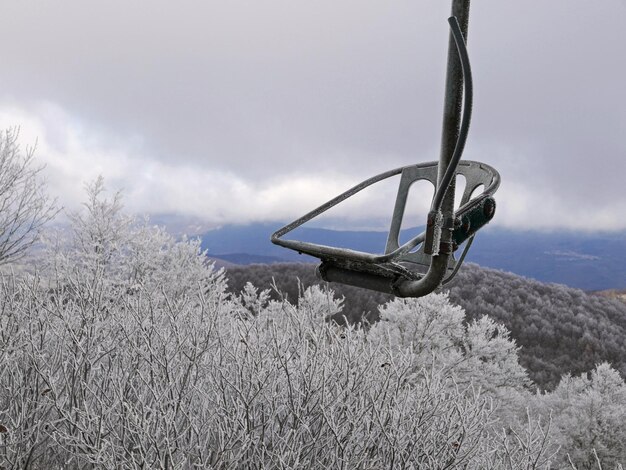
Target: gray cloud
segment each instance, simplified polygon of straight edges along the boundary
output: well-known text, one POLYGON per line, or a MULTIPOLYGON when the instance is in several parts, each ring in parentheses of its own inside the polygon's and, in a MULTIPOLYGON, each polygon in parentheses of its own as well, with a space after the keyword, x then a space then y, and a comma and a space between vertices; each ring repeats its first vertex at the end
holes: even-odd
MULTIPOLYGON (((69 202, 79 195, 66 187, 82 187, 82 180, 99 169, 114 183, 126 186, 137 209, 159 212, 156 202, 173 210, 231 222, 295 216, 344 186, 395 166, 438 158, 449 3, 438 0, 383 2, 367 0, 296 2, 290 0, 209 2, 84 2, 73 0, 57 3, 4 2, 0 8, 0 39, 5 45, 0 83, 0 109, 5 123, 19 118, 36 128, 55 181, 69 202), (239 205, 262 196, 267 201, 236 210, 218 203, 229 196, 239 205), (203 193, 202 203, 178 193, 187 187, 203 193), (297 188, 296 179, 312 195, 286 195, 297 188), (278 209, 281 197, 288 197, 286 208, 278 209), (202 188, 218 187, 221 195, 202 188)), ((480 0, 472 4, 469 44, 476 84, 475 114, 466 157, 486 161, 502 171, 504 181, 498 223, 517 226, 532 222, 544 227, 601 225, 607 228, 626 228, 619 218, 626 210, 623 182, 626 171, 626 92, 622 82, 626 72, 626 32, 620 23, 626 8, 622 0, 567 0, 511 2, 480 0)))

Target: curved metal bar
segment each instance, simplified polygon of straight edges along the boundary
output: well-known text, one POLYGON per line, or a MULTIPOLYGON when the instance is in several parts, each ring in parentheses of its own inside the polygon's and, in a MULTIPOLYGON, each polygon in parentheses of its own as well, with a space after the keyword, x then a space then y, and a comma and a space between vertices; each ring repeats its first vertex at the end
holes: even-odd
POLYGON ((462 119, 458 138, 455 147, 453 155, 434 197, 431 206, 431 211, 439 211, 446 193, 454 176, 465 147, 470 126, 473 106, 473 82, 469 57, 461 29, 457 17, 452 17, 448 19, 461 63, 464 81, 464 106, 462 119))
MULTIPOLYGON (((464 83, 464 106, 459 133, 453 153, 445 172, 438 185, 436 193, 431 206, 431 213, 439 213, 444 199, 454 176, 465 146, 471 118, 473 90, 469 58, 458 19, 453 15, 448 21, 450 25, 453 38, 461 64, 461 71, 452 66, 452 56, 449 55, 446 97, 446 109, 449 104, 449 100, 454 100, 453 93, 448 86, 456 81, 458 75, 462 75, 464 83)), ((405 280, 394 286, 398 296, 407 297, 418 297, 426 295, 439 288, 444 280, 448 267, 448 263, 451 253, 434 253, 431 257, 430 266, 425 276, 419 280, 405 280)), ((467 15, 470 2, 453 3, 453 11, 455 6, 463 6, 467 15)), ((440 164, 444 164, 445 153, 441 153, 440 164)))
POLYGON ((317 216, 340 203, 350 197, 375 183, 396 175, 400 174, 404 167, 382 173, 366 180, 358 184, 344 192, 289 224, 283 227, 272 234, 271 239, 272 243, 292 248, 284 244, 288 240, 281 240, 280 237, 300 226, 317 216))
POLYGON ((446 285, 455 277, 463 263, 466 256, 473 242, 475 235, 470 237, 467 242, 465 247, 454 268, 453 272, 446 277, 442 282, 442 285, 446 285))

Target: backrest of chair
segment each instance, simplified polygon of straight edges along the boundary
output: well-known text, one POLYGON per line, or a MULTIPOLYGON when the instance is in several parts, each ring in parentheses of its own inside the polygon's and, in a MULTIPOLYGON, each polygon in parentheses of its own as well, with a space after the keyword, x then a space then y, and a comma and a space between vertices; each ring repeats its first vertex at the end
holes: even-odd
MULTIPOLYGON (((429 181, 436 189, 438 173, 438 162, 429 162, 422 164, 414 165, 403 168, 397 194, 386 246, 385 253, 389 253, 399 248, 400 244, 399 240, 408 197, 411 186, 418 181, 424 180, 429 181)), ((464 160, 458 163, 456 174, 464 176, 466 184, 461 200, 459 209, 469 202, 474 191, 482 185, 484 189, 483 193, 493 194, 499 185, 499 173, 488 165, 478 162, 464 160)), ((402 256, 401 260, 424 266, 429 266, 431 257, 423 252, 423 243, 415 251, 402 256)), ((451 268, 455 265, 454 257, 451 257, 451 268)))
MULTIPOLYGON (((410 189, 413 184, 418 181, 425 180, 430 182, 435 187, 437 182, 438 166, 438 162, 429 162, 422 164, 414 165, 403 168, 397 194, 385 251, 385 253, 389 253, 399 248, 400 244, 400 232, 406 209, 406 205, 410 189)), ((421 247, 414 253, 410 253, 413 262, 428 266, 430 263, 430 257, 424 254, 421 247)))
POLYGON ((487 194, 491 195, 495 192, 499 185, 500 177, 497 171, 490 166, 479 162, 465 160, 460 162, 457 168, 456 175, 460 174, 464 176, 466 181, 465 189, 461 200, 459 209, 469 202, 472 195, 476 189, 482 185, 484 187, 483 194, 487 194))

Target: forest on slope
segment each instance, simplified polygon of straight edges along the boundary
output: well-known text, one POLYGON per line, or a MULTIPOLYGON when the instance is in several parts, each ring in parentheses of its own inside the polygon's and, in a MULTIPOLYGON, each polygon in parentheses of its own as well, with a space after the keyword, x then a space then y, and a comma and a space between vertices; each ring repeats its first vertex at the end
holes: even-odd
MULTIPOLYGON (((446 289, 451 301, 465 309, 467 322, 487 315, 507 327, 520 349, 519 360, 535 384, 542 389, 552 390, 566 373, 574 375, 589 371, 598 363, 609 362, 625 378, 626 369, 626 304, 618 300, 590 294, 561 285, 543 283, 509 273, 467 264, 461 270, 453 282, 446 289)), ((247 282, 263 287, 275 285, 276 290, 270 294, 276 299, 282 295, 292 301, 298 299, 299 292, 313 284, 325 284, 316 278, 313 264, 287 264, 232 266, 227 269, 228 285, 231 292, 240 292, 247 282)), ((340 324, 344 317, 351 323, 365 320, 371 324, 379 319, 378 307, 390 300, 393 296, 338 284, 328 284, 337 296, 344 299, 342 312, 333 317, 340 324)))
MULTIPOLYGON (((244 468, 443 468, 488 469, 619 468, 626 459, 626 381, 606 361, 575 376, 564 374, 553 391, 537 394, 504 321, 516 327, 512 317, 525 315, 523 324, 546 317, 545 304, 554 317, 589 335, 589 363, 603 359, 597 341, 606 329, 614 328, 618 339, 622 305, 574 291, 469 266, 448 295, 435 293, 418 299, 387 299, 355 288, 337 288, 338 295, 316 285, 311 265, 259 266, 229 274, 230 293, 224 271, 214 269, 197 240, 176 240, 163 229, 123 213, 119 194, 107 200, 101 178, 89 186, 84 211, 70 215, 72 229, 45 240, 35 272, 4 272, 0 279, 0 468, 49 469, 74 468, 244 468), (328 318, 358 320, 365 312, 369 327, 337 326, 328 318), (452 303, 453 294, 466 298, 470 312, 452 303), (273 276, 276 286, 275 301, 269 297, 273 276)), ((620 347, 607 340, 605 346, 622 358, 620 347)), ((537 322, 543 333, 550 328, 537 322)))
POLYGON ((106 200, 101 178, 89 186, 84 210, 71 216, 72 229, 46 240, 35 272, 0 272, 0 469, 189 469, 448 468, 481 469, 522 468, 528 460, 545 469, 572 456, 576 463, 586 464, 597 450, 607 466, 626 460, 626 439, 618 427, 623 408, 594 407, 599 399, 619 406, 626 397, 626 385, 607 364, 596 370, 593 380, 573 379, 578 392, 570 394, 570 382, 564 382, 561 394, 545 394, 533 407, 532 417, 524 412, 533 396, 506 329, 487 318, 464 326, 463 311, 442 295, 389 302, 381 312, 384 320, 368 329, 336 326, 324 318, 341 310, 339 301, 317 286, 306 289, 294 302, 270 301, 266 292, 247 283, 239 294, 227 293, 224 271, 215 270, 196 240, 176 240, 162 229, 123 213, 119 195, 106 200), (590 408, 599 425, 583 436, 571 415, 582 407, 590 408), (552 434, 544 417, 559 407, 552 434), (609 379, 617 391, 609 396, 600 388, 609 379), (604 428, 616 431, 607 440, 604 428), (590 404, 581 403, 588 395, 594 398, 590 404))

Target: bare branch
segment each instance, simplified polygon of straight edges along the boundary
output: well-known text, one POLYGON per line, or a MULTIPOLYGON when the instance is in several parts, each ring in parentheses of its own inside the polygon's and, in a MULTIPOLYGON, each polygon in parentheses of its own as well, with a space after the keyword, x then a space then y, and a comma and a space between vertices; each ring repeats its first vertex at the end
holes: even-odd
POLYGON ((56 200, 51 200, 44 191, 45 182, 41 176, 42 167, 34 166, 34 155, 35 147, 27 149, 25 153, 21 152, 18 142, 19 134, 19 129, 14 128, 0 131, 0 265, 16 261, 23 257, 33 244, 38 240, 44 225, 57 215, 56 200))

